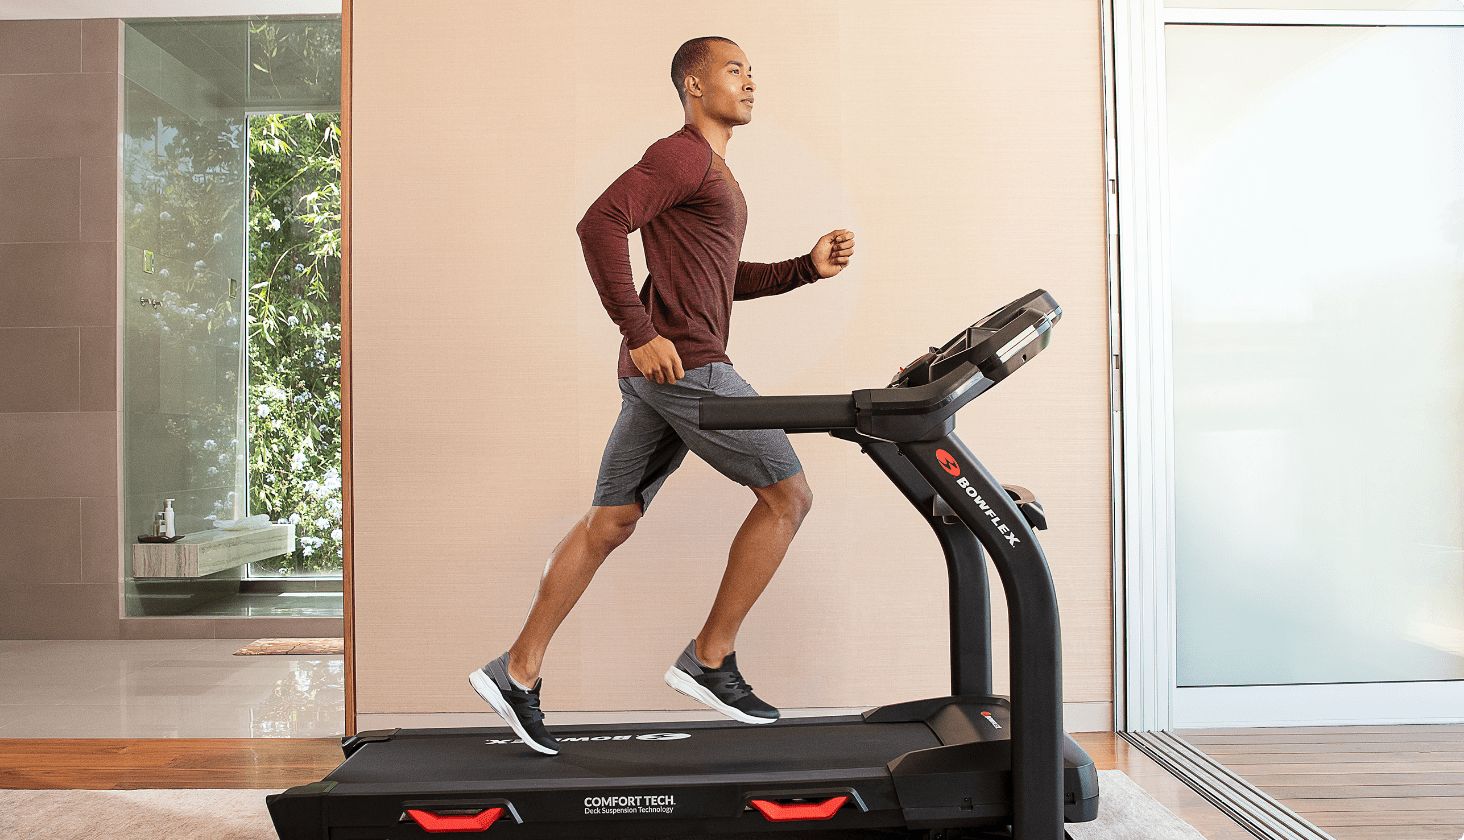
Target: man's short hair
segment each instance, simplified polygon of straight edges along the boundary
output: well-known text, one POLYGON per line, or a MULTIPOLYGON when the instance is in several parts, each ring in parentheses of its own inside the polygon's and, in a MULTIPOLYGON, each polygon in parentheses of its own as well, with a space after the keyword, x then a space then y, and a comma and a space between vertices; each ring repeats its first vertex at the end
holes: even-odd
POLYGON ((711 50, 709 46, 712 42, 723 42, 737 46, 734 42, 727 38, 718 36, 708 36, 692 39, 682 44, 674 55, 671 67, 671 76, 679 98, 684 105, 687 100, 684 81, 687 76, 702 72, 711 57, 711 50))

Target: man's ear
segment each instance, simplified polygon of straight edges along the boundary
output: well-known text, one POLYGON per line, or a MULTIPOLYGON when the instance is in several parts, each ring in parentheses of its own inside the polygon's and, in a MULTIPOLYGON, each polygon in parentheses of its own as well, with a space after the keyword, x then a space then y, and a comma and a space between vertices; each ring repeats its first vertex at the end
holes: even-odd
POLYGON ((700 98, 703 95, 700 89, 700 84, 698 78, 694 75, 689 75, 685 78, 684 87, 688 96, 700 98))

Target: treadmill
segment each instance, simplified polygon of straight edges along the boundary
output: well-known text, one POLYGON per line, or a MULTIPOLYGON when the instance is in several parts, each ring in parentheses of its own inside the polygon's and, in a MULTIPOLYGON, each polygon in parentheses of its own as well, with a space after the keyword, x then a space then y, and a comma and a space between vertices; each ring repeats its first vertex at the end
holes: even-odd
POLYGON ((344 762, 324 779, 265 798, 280 840, 376 840, 470 834, 503 840, 693 836, 804 836, 1007 837, 1022 840, 1063 840, 1065 823, 1093 820, 1100 798, 1094 762, 1063 730, 1057 602, 1047 562, 1033 532, 1047 524, 1040 504, 1024 488, 999 485, 953 432, 955 412, 1029 361, 1047 345, 1062 308, 1039 289, 992 313, 901 369, 889 386, 841 395, 702 399, 699 424, 706 429, 782 428, 791 433, 825 432, 860 446, 930 524, 944 552, 949 574, 952 694, 878 707, 857 715, 785 719, 754 727, 727 721, 553 727, 561 752, 551 757, 529 750, 506 728, 391 729, 363 732, 343 738, 344 762), (992 695, 988 590, 982 545, 989 551, 1005 591, 1010 623, 1011 698, 992 695))

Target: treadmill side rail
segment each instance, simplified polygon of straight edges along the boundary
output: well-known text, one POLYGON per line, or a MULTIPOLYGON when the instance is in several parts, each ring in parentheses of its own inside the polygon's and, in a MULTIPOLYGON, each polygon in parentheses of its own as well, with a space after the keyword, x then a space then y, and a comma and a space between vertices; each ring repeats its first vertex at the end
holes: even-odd
POLYGON ((862 716, 867 723, 927 722, 945 707, 953 705, 998 705, 1010 710, 1010 701, 1005 696, 964 694, 951 696, 908 701, 874 708, 864 712, 862 716))
POLYGON ((342 750, 345 758, 349 758, 358 750, 367 743, 376 743, 388 741, 399 732, 399 728, 365 731, 350 735, 342 738, 342 750))

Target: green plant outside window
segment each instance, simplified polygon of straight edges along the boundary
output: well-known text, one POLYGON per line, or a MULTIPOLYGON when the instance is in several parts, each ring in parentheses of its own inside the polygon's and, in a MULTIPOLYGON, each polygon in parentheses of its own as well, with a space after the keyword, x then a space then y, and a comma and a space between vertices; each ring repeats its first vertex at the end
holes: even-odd
POLYGON ((340 215, 341 201, 340 118, 338 114, 297 114, 252 117, 249 127, 249 412, 248 423, 249 511, 297 523, 296 553, 253 565, 255 575, 332 575, 342 570, 340 215))

